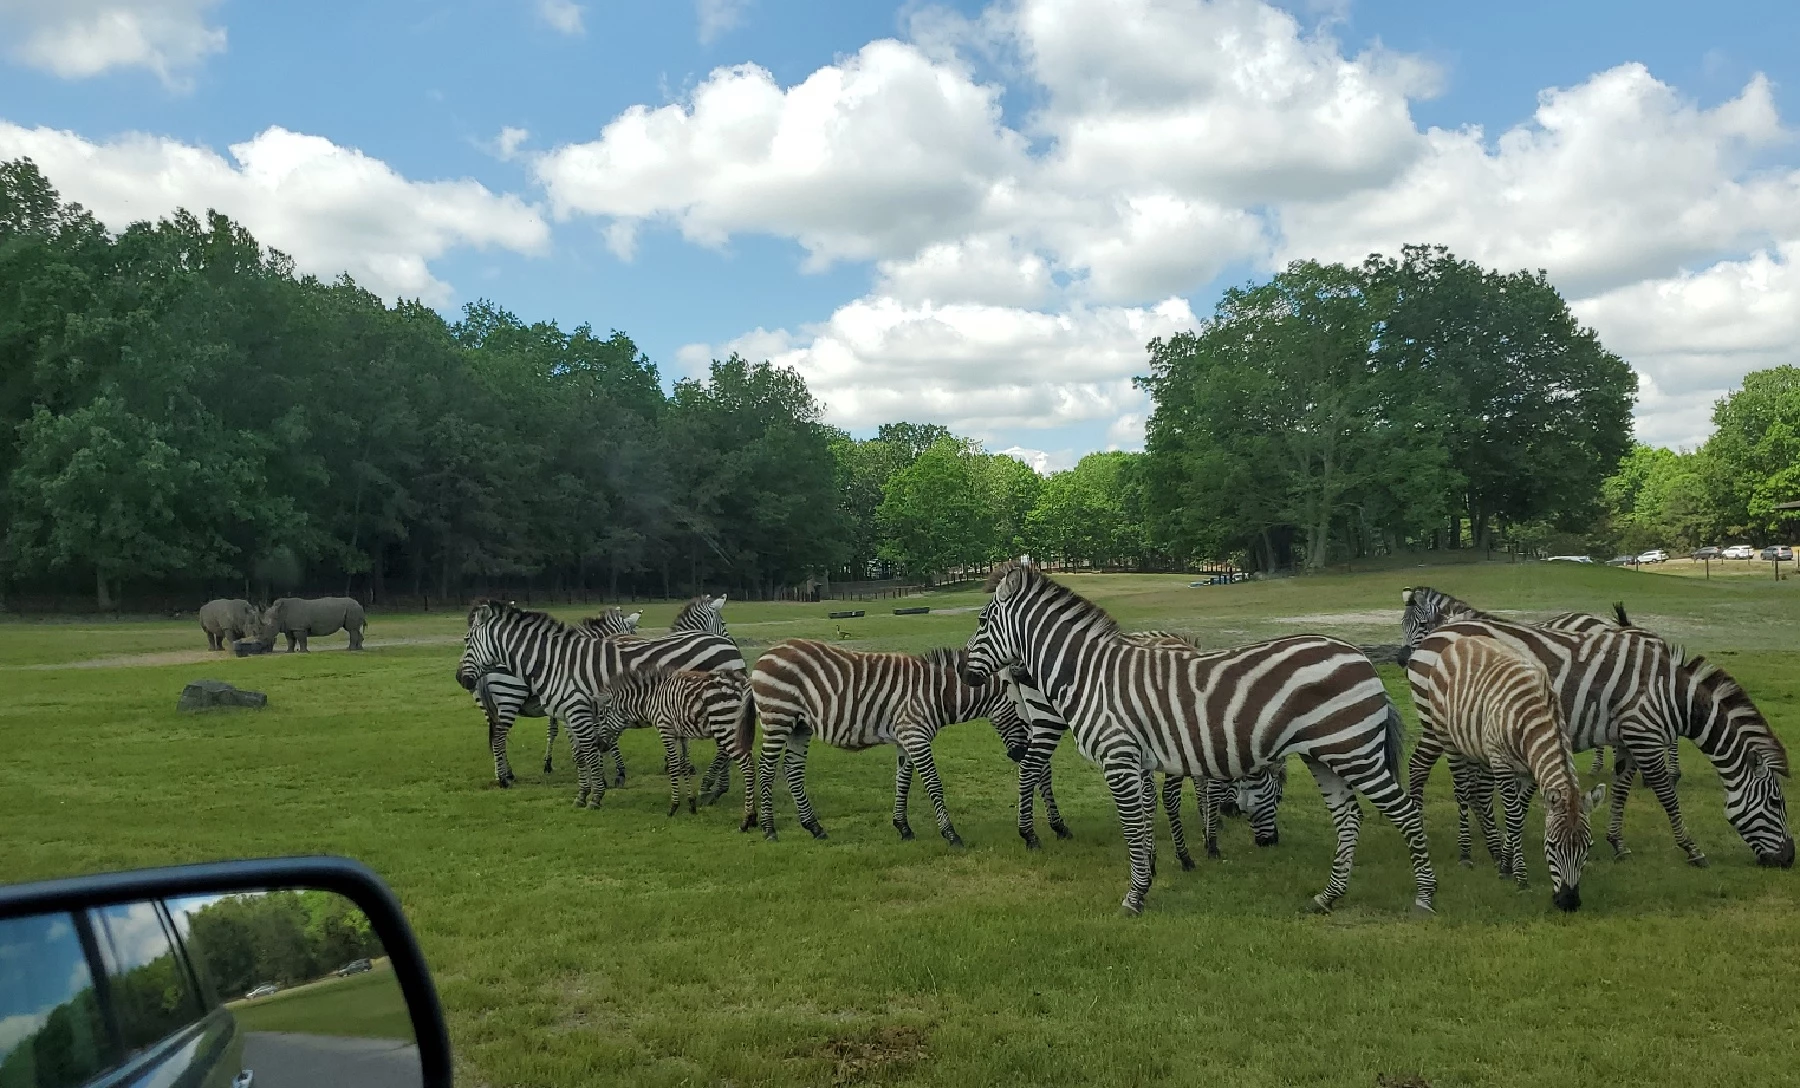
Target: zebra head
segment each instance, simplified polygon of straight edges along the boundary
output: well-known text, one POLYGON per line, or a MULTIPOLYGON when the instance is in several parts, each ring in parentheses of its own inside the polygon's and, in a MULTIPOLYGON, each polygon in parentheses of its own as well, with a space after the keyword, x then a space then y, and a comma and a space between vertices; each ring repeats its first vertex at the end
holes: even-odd
POLYGON ((1002 741, 1009 759, 1017 763, 1024 758, 1029 744, 1029 726, 1015 701, 1010 673, 1003 671, 979 683, 970 683, 966 678, 966 652, 958 647, 929 650, 921 658, 937 677, 938 697, 954 718, 987 717, 1002 741))
POLYGON ((1479 618, 1480 613, 1460 600, 1432 587, 1403 587, 1402 598, 1405 607, 1402 619, 1403 645, 1396 657, 1397 664, 1404 669, 1412 654, 1427 634, 1453 617, 1466 615, 1479 618))
POLYGON ((626 615, 616 606, 610 606, 599 615, 582 620, 576 627, 582 632, 605 637, 619 635, 634 634, 637 630, 641 612, 626 615))
POLYGON ((1726 817, 1763 866, 1789 868, 1794 864, 1795 842, 1788 827, 1781 778, 1790 774, 1786 750, 1745 691, 1725 671, 1697 656, 1688 659, 1678 650, 1677 683, 1685 695, 1687 727, 1684 731, 1715 765, 1724 788, 1726 817))
POLYGON ((670 631, 702 631, 722 637, 729 637, 722 616, 722 610, 726 602, 726 596, 722 595, 715 599, 706 594, 688 601, 670 624, 670 631))
POLYGON ((468 614, 468 629, 465 635, 464 647, 455 675, 460 686, 473 693, 481 676, 490 672, 508 672, 508 656, 498 636, 505 618, 516 613, 516 609, 506 603, 492 600, 483 600, 475 603, 468 614))
POLYGON ((966 656, 962 669, 963 680, 972 686, 980 686, 1009 667, 1023 664, 1013 618, 1018 603, 1033 569, 1016 561, 1000 564, 989 576, 987 587, 994 596, 981 610, 975 631, 965 646, 966 656))
POLYGON ((1546 859, 1552 880, 1552 903, 1563 911, 1576 911, 1580 905, 1579 884, 1591 841, 1590 812, 1604 801, 1607 786, 1600 784, 1585 793, 1548 787, 1544 791, 1545 807, 1545 845, 1546 859))

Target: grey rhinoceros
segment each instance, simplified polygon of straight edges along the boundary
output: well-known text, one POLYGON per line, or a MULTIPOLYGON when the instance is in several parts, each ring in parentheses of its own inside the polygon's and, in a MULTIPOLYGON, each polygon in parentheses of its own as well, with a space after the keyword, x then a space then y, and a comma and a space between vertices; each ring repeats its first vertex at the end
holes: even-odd
POLYGON ((362 650, 363 630, 367 622, 363 606, 353 598, 337 597, 316 599, 280 598, 273 602, 262 616, 261 640, 272 649, 278 635, 286 635, 288 652, 308 652, 308 636, 326 636, 342 629, 348 633, 350 651, 362 650))
POLYGON ((227 638, 233 641, 259 635, 260 619, 257 611, 248 601, 240 599, 214 599, 201 607, 198 613, 199 621, 208 639, 209 651, 223 650, 227 638))

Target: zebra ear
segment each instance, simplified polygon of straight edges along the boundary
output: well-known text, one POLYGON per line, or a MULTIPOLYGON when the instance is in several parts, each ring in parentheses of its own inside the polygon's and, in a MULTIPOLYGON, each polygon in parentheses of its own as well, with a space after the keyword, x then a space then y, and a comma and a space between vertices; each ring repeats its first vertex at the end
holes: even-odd
POLYGON ((1410 605, 1412 602, 1414 591, 1412 587, 1403 587, 1401 595, 1403 604, 1410 605))
POLYGON ((1582 796, 1582 810, 1584 814, 1590 813, 1604 804, 1607 794, 1607 785, 1600 782, 1582 796))
POLYGON ((641 612, 635 612, 625 617, 625 621, 628 625, 630 630, 636 631, 642 613, 641 612))
POLYGON ((721 612, 726 602, 726 595, 721 595, 710 603, 710 607, 716 613, 721 612))

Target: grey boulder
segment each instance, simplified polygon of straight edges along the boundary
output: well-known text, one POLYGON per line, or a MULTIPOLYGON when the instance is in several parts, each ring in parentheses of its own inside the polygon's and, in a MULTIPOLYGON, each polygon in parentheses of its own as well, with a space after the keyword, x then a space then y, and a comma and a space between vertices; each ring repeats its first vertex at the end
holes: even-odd
POLYGON ((192 711, 244 707, 260 709, 266 705, 267 699, 265 693, 237 689, 233 685, 217 680, 203 679, 188 683, 182 692, 178 704, 178 711, 192 711))

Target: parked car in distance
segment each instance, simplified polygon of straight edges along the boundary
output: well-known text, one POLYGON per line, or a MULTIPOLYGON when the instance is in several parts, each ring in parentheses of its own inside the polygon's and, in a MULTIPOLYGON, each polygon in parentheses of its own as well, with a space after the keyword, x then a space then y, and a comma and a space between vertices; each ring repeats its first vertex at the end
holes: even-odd
POLYGON ((1668 553, 1664 550, 1659 548, 1647 551, 1637 556, 1637 562, 1642 563, 1659 563, 1668 560, 1668 553))
POLYGON ((1721 553, 1723 559, 1734 559, 1749 560, 1755 558, 1756 551, 1752 546, 1744 544, 1725 547, 1721 553))
POLYGON ((1612 566, 1618 566, 1635 565, 1638 561, 1638 557, 1634 555, 1619 555, 1607 561, 1607 565, 1612 566))
POLYGON ((1722 557, 1722 549, 1715 546, 1706 546, 1692 553, 1690 558, 1699 561, 1718 559, 1722 557))
POLYGON ((1772 545, 1762 549, 1761 556, 1764 560, 1784 561, 1783 562, 1793 561, 1794 555, 1792 548, 1786 545, 1772 545))
POLYGON ((274 984, 263 984, 249 991, 245 994, 245 999, 250 1000, 272 995, 278 992, 280 987, 274 984))
POLYGON ((344 977, 372 970, 372 963, 370 959, 364 958, 349 962, 332 973, 337 977, 344 977))
POLYGON ((1558 555, 1549 557, 1544 561, 1551 562, 1593 563, 1593 558, 1583 555, 1558 555))

